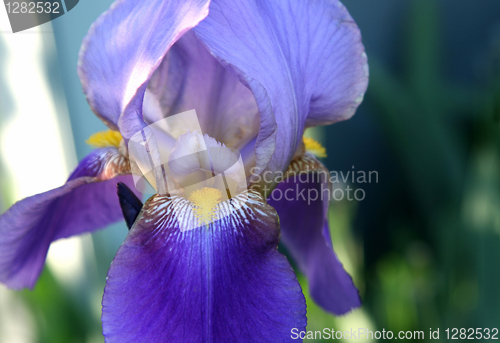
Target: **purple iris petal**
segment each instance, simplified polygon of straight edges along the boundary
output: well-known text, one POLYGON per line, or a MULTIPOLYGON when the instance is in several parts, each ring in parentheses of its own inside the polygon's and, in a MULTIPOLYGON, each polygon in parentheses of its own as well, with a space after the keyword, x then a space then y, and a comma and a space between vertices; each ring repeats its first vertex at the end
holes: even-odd
MULTIPOLYGON (((343 5, 338 1, 298 1, 274 0, 263 3, 253 0, 238 1, 228 0, 212 0, 208 16, 198 24, 205 17, 209 1, 193 0, 183 2, 165 1, 140 2, 130 0, 118 2, 96 22, 87 36, 80 58, 80 76, 91 105, 98 114, 108 113, 108 119, 117 124, 126 139, 145 126, 142 115, 144 93, 147 83, 171 47, 192 26, 196 35, 218 61, 252 91, 260 114, 260 131, 255 147, 258 172, 286 170, 301 140, 305 126, 331 123, 349 118, 362 100, 368 81, 367 61, 359 30, 343 5)), ((174 111, 194 106, 196 110, 204 111, 208 105, 215 109, 228 103, 237 92, 206 92, 212 85, 225 86, 224 73, 211 73, 221 69, 205 58, 206 52, 192 53, 203 47, 194 43, 193 47, 180 47, 173 55, 173 62, 178 63, 177 71, 187 75, 164 74, 174 78, 170 81, 156 80, 151 89, 166 102, 169 109, 174 111), (170 86, 162 90, 155 89, 159 85, 170 86), (219 95, 207 102, 207 95, 219 95)), ((225 111, 213 111, 217 116, 225 111)), ((223 122, 212 118, 215 123, 223 122)))
MULTIPOLYGON (((188 201, 177 197, 154 196, 144 204, 143 210, 117 254, 110 268, 103 299, 103 331, 106 343, 151 342, 289 342, 293 327, 303 331, 306 325, 305 300, 292 268, 285 257, 278 252, 279 228, 276 212, 254 193, 250 193, 250 198, 244 207, 212 224, 181 232, 182 223, 174 219, 175 208, 185 208, 190 206, 188 201)), ((188 211, 182 211, 185 220, 189 220, 188 211)), ((232 202, 240 200, 233 198, 232 202)))
POLYGON ((131 176, 118 176, 110 170, 120 166, 112 164, 119 161, 117 148, 95 150, 81 162, 68 182, 61 187, 23 199, 15 204, 0 217, 0 281, 10 287, 16 289, 27 287, 32 288, 42 270, 50 243, 58 239, 97 230, 123 218, 116 193, 116 183, 122 181, 133 187, 133 182, 131 176), (115 177, 106 181, 104 176, 115 177))
POLYGON ((351 117, 362 100, 368 81, 367 61, 359 30, 343 5, 338 1, 311 0, 307 1, 295 0, 252 1, 212 0, 209 16, 193 30, 216 57, 235 72, 239 77, 254 93, 261 115, 260 133, 256 145, 257 166, 263 166, 270 171, 282 171, 286 170, 302 138, 304 126, 333 123, 351 117))
POLYGON ((281 239, 289 251, 309 280, 309 287, 312 298, 325 309, 338 315, 344 314, 361 305, 359 294, 350 277, 344 269, 333 250, 329 232, 327 216, 328 204, 328 195, 325 191, 322 201, 321 192, 325 189, 316 174, 309 174, 309 182, 301 182, 298 176, 296 180, 292 177, 280 183, 275 190, 274 197, 280 201, 274 200, 272 195, 269 200, 269 204, 275 208, 279 214, 281 227, 281 239), (309 193, 312 199, 318 196, 317 200, 308 199, 309 193), (280 200, 278 193, 284 195, 280 200), (288 200, 284 197, 286 193, 288 200))
POLYGON ((183 36, 173 45, 160 66, 155 72, 148 85, 148 89, 156 96, 161 106, 160 117, 148 119, 151 123, 170 115, 174 115, 188 110, 195 109, 203 132, 223 143, 234 148, 242 147, 251 139, 257 135, 259 127, 258 109, 252 92, 240 82, 236 76, 229 70, 224 68, 209 52, 191 30, 183 36))
POLYGON ((173 43, 208 14, 208 0, 165 1, 161 0, 144 1, 140 0, 117 0, 92 26, 82 45, 80 53, 78 70, 81 82, 88 101, 94 112, 113 130, 120 125, 120 131, 125 138, 129 138, 142 127, 142 103, 145 89, 144 85, 161 62, 164 56, 173 43), (123 111, 127 113, 122 124, 117 123, 123 111))

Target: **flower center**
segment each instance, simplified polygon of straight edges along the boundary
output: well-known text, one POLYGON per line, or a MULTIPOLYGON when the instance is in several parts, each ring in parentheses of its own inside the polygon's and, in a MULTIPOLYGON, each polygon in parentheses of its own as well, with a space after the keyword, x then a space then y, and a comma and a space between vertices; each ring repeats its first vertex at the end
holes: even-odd
POLYGON ((202 225, 207 225, 217 218, 217 204, 221 201, 222 195, 221 191, 215 188, 205 187, 206 188, 199 189, 191 193, 189 200, 193 203, 194 207, 194 214, 202 225))
POLYGON ((308 137, 303 137, 303 141, 305 146, 306 151, 317 157, 322 158, 327 157, 326 150, 320 143, 313 139, 308 137))
POLYGON ((121 140, 123 139, 120 132, 108 129, 107 131, 103 131, 92 134, 86 142, 87 144, 97 148, 111 147, 111 146, 119 148, 121 140))

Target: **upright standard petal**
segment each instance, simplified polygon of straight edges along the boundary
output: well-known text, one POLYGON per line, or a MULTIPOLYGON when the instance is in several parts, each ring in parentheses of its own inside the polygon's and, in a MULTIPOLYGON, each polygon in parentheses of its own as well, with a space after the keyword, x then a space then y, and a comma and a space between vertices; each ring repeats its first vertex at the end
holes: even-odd
MULTIPOLYGON (((79 72, 85 92, 92 107, 112 127, 119 126, 122 133, 127 139, 146 125, 143 116, 143 103, 146 86, 154 71, 158 70, 157 75, 169 74, 170 80, 153 80, 150 89, 167 111, 184 110, 192 105, 201 112, 216 113, 218 118, 249 118, 242 115, 226 116, 220 114, 229 111, 253 112, 253 101, 246 90, 234 81, 234 75, 253 93, 260 115, 260 132, 255 144, 256 175, 266 171, 285 171, 298 147, 304 127, 331 123, 349 118, 362 100, 368 81, 367 61, 358 28, 342 4, 336 0, 293 1, 273 0, 264 3, 254 0, 235 1, 227 0, 213 0, 207 17, 209 0, 191 0, 183 2, 122 0, 118 2, 93 25, 81 50, 79 72), (174 43, 193 26, 196 35, 204 44, 200 44, 190 35, 172 51, 171 58, 165 56, 174 43), (203 45, 218 59, 220 66, 205 51, 203 45), (163 94, 161 87, 175 89, 172 93, 165 89, 163 94)), ((224 128, 225 120, 213 121, 222 124, 222 135, 230 132, 228 141, 239 135, 224 128)), ((249 121, 240 126, 253 131, 253 122, 249 121)), ((216 138, 226 143, 225 138, 215 134, 216 138)), ((253 138, 244 131, 238 134, 253 138)))
POLYGON ((255 0, 236 1, 230 0, 212 0, 209 16, 194 28, 195 33, 216 57, 239 77, 241 81, 251 89, 256 99, 260 113, 260 132, 256 144, 257 172, 264 170, 275 171, 285 171, 301 141, 304 128, 313 125, 333 123, 351 117, 362 100, 368 81, 367 61, 359 30, 343 5, 338 0, 273 0, 264 2, 255 0))
POLYGON ((65 185, 55 189, 23 199, 15 204, 0 217, 0 281, 10 287, 16 289, 27 287, 32 288, 42 270, 47 252, 51 242, 61 238, 92 231, 102 228, 121 219, 122 215, 116 191, 116 184, 121 181, 132 187, 133 183, 131 176, 122 174, 130 172, 128 161, 121 156, 116 148, 105 148, 94 151, 81 162, 65 185))
POLYGON ((142 105, 146 83, 160 64, 171 45, 188 30, 193 27, 208 14, 209 0, 166 1, 162 0, 143 1, 139 0, 118 0, 92 25, 82 45, 79 58, 78 71, 83 88, 92 109, 110 128, 116 129, 118 125, 125 138, 129 138, 142 127, 142 105), (125 123, 118 124, 119 117, 126 110, 125 123))
POLYGON ((310 293, 315 302, 326 310, 338 315, 344 314, 361 305, 359 294, 351 278, 345 270, 333 250, 328 224, 328 210, 331 193, 328 170, 318 161, 309 154, 293 161, 288 171, 288 178, 278 185, 269 199, 269 204, 276 209, 280 218, 282 242, 288 249, 301 270, 308 277, 310 293))
POLYGON ((306 323, 304 298, 292 268, 285 257, 277 251, 279 236, 279 224, 277 214, 257 193, 249 192, 247 202, 237 211, 230 213, 232 206, 244 199, 241 195, 218 205, 218 219, 210 224, 190 230, 180 230, 185 223, 194 220, 191 202, 179 197, 155 196, 149 199, 116 256, 109 271, 103 299, 103 331, 106 343, 177 342, 291 342, 291 329, 305 330, 306 323), (184 215, 177 218, 173 214, 177 212, 184 215))
POLYGON ((250 140, 258 135, 259 121, 258 108, 253 95, 251 91, 239 81, 232 71, 227 69, 209 52, 192 31, 189 31, 174 44, 159 67, 155 72, 148 84, 148 88, 157 98, 161 107, 157 117, 149 119, 150 123, 159 120, 167 116, 178 114, 188 110, 195 109, 203 132, 232 148, 241 148, 250 140))

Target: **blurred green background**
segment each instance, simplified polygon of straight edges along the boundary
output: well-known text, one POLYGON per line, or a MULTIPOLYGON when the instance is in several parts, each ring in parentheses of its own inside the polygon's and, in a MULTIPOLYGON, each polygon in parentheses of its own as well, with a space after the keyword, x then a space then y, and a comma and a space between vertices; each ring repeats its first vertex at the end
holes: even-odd
MULTIPOLYGON (((366 195, 363 201, 335 201, 330 208, 331 233, 335 250, 361 292, 363 307, 344 317, 336 318, 324 312, 308 299, 308 330, 366 328, 373 330, 409 331, 424 330, 427 342, 429 329, 441 329, 440 341, 445 341, 445 328, 500 328, 500 0, 344 0, 345 4, 361 29, 370 65, 370 83, 364 102, 351 120, 308 132, 327 147, 328 157, 323 161, 329 169, 345 173, 349 171, 378 171, 378 182, 349 185, 364 190, 366 195)), ((126 227, 122 223, 83 239, 83 270, 78 281, 62 279, 46 267, 34 291, 11 292, 0 286, 0 342, 103 342, 100 321, 100 299, 108 266, 126 234, 126 227)), ((47 56, 45 63, 53 91, 65 97, 77 156, 81 158, 91 150, 83 141, 105 127, 90 111, 82 93, 76 72, 77 55, 81 41, 92 21, 109 6, 110 1, 82 0, 74 10, 52 22, 56 50, 47 56)), ((0 127, 9 119, 9 89, 0 72, 0 127)), ((9 190, 5 169, 0 166, 3 211, 17 199, 9 190)), ((306 297, 308 284, 300 277, 306 297)), ((0 36, 0 64, 4 47, 0 36)))

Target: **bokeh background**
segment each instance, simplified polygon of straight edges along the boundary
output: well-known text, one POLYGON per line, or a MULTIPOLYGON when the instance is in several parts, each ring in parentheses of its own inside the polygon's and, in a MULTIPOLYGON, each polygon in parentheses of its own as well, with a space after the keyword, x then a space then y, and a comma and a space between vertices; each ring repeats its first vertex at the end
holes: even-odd
MULTIPOLYGON (((363 307, 343 317, 336 318, 324 312, 308 300, 308 330, 320 330, 327 326, 338 330, 365 328, 372 330, 424 330, 428 341, 428 330, 440 328, 443 341, 445 328, 491 328, 500 326, 500 0, 343 0, 361 30, 370 64, 370 84, 364 101, 352 120, 307 132, 324 144, 329 154, 324 162, 330 170, 346 173, 350 171, 377 171, 379 182, 340 184, 336 186, 364 189, 364 201, 335 201, 330 208, 331 233, 337 254, 353 277, 363 299, 363 307)), ((0 213, 21 198, 61 185, 79 160, 91 151, 84 141, 93 133, 106 128, 92 113, 85 100, 76 72, 78 51, 82 40, 91 23, 112 3, 108 0, 82 0, 72 11, 52 22, 21 33, 11 34, 6 16, 0 9, 0 213)), ((51 247, 46 268, 33 291, 12 292, 0 284, 0 343, 43 342, 59 343, 101 342, 100 303, 108 266, 127 232, 125 224, 118 224, 94 234, 58 242, 51 247)), ((306 294, 307 283, 299 276, 306 294)))

